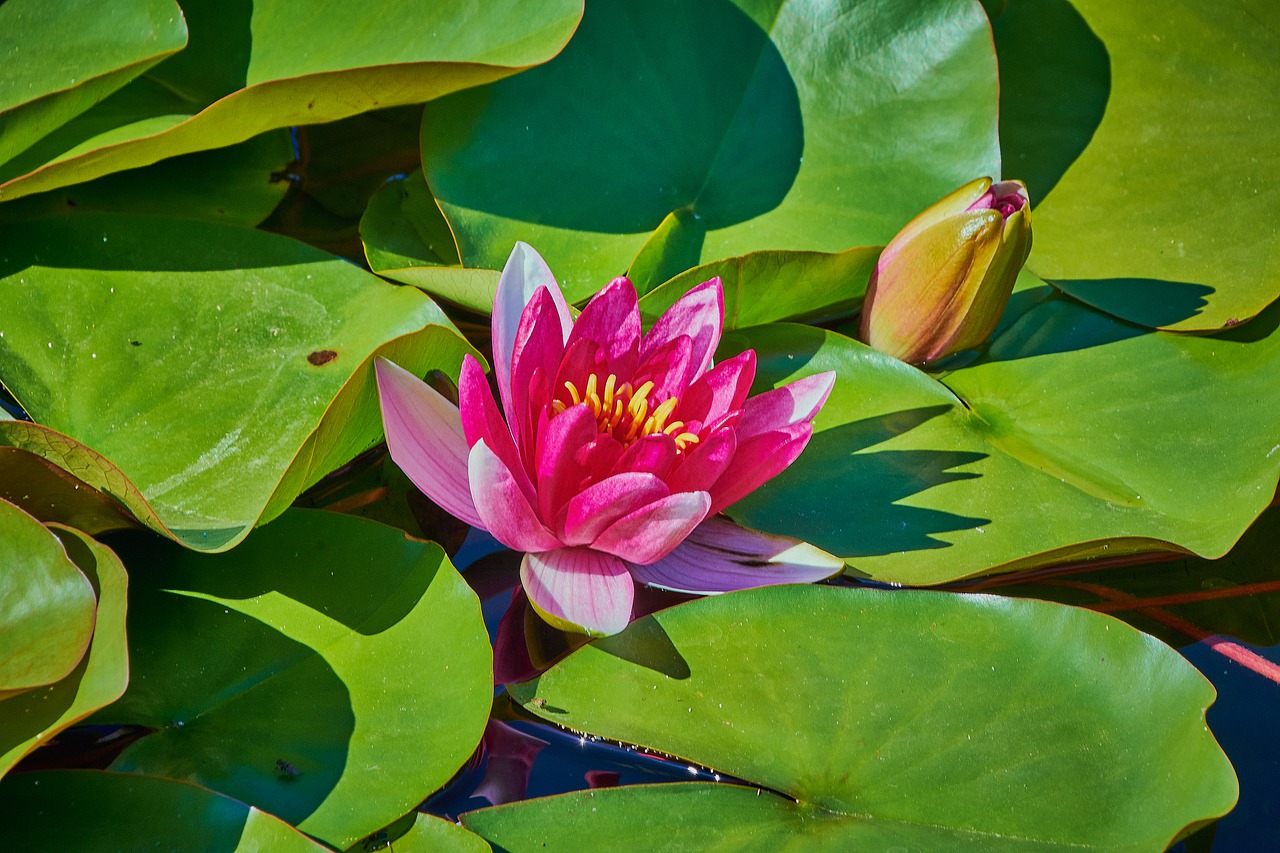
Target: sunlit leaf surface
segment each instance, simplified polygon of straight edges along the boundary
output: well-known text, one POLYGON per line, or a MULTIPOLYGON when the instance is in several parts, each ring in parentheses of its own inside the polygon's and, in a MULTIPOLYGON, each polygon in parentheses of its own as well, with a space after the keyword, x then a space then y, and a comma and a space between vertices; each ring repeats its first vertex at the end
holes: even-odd
POLYGON ((766 588, 699 600, 639 620, 622 634, 584 647, 512 694, 531 713, 572 729, 644 746, 765 786, 795 800, 738 788, 661 786, 591 791, 469 813, 463 823, 506 850, 625 849, 641 832, 695 848, 723 832, 722 849, 740 849, 748 826, 761 833, 763 850, 794 842, 799 849, 1044 850, 1069 849, 1162 850, 1185 826, 1228 811, 1238 794, 1234 773, 1203 721, 1214 691, 1194 668, 1168 647, 1107 617, 1056 605, 979 596, 794 586, 766 588))
POLYGON ((757 3, 604 0, 589 4, 578 32, 555 61, 511 79, 451 95, 428 106, 423 123, 423 163, 429 183, 455 233, 463 265, 500 269, 516 239, 528 241, 545 256, 572 302, 585 297, 625 270, 667 216, 680 213, 648 249, 668 255, 659 266, 670 274, 709 261, 765 249, 840 251, 857 245, 882 245, 919 209, 975 176, 999 172, 996 132, 996 70, 987 21, 978 5, 951 0, 895 5, 859 0, 774 0, 757 3))
POLYGON ((222 550, 238 542, 257 521, 278 515, 305 487, 381 439, 381 423, 369 360, 377 352, 421 373, 437 368, 455 373, 469 348, 434 304, 413 289, 394 287, 332 256, 282 237, 226 225, 144 216, 90 214, 40 219, 4 230, 0 239, 0 378, 41 427, 15 421, 0 423, 0 441, 37 453, 123 502, 144 522, 198 550, 222 550))
POLYGON ((1046 0, 1014 3, 993 22, 1001 69, 1001 131, 1007 176, 1027 178, 1035 207, 1035 242, 1028 268, 1080 299, 1124 319, 1149 326, 1190 330, 1218 329, 1252 318, 1280 294, 1280 256, 1275 252, 1280 196, 1272 176, 1280 172, 1280 99, 1277 95, 1275 58, 1280 48, 1280 5, 1252 0, 1211 3, 1183 0, 1153 5, 1133 0, 1046 0))
POLYGON ((410 810, 455 772, 477 745, 489 710, 492 683, 491 656, 477 600, 436 545, 406 538, 401 531, 358 518, 317 511, 292 510, 223 556, 200 555, 164 543, 144 543, 124 553, 133 580, 129 626, 133 672, 130 691, 94 719, 99 722, 150 726, 158 730, 128 747, 111 769, 193 780, 274 814, 313 835, 343 848, 410 810))

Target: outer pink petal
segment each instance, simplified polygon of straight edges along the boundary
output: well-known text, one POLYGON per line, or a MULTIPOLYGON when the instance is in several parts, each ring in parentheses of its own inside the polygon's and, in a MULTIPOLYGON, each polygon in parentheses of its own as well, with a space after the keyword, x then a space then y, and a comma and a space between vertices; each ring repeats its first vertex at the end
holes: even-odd
POLYGON ((705 518, 711 503, 710 494, 699 491, 673 494, 630 513, 612 524, 591 544, 594 549, 617 555, 631 563, 642 564, 651 563, 667 555, 705 518))
POLYGON ((607 360, 606 373, 616 373, 623 382, 631 375, 637 365, 641 336, 641 325, 636 290, 627 277, 617 277, 591 299, 576 321, 568 339, 570 346, 575 340, 586 339, 595 341, 605 353, 607 360))
POLYGON ((484 528, 471 496, 468 478, 468 449, 458 409, 427 384, 392 362, 378 357, 375 367, 384 428, 391 457, 424 494, 452 515, 473 526, 484 528))
POLYGON ((581 403, 553 416, 540 432, 535 461, 537 475, 538 509, 541 517, 550 521, 556 518, 560 509, 582 489, 586 473, 580 457, 582 450, 597 438, 596 417, 581 403))
POLYGON ((652 352, 668 341, 682 335, 688 336, 693 343, 692 351, 691 372, 684 380, 687 385, 707 370, 722 333, 724 316, 723 289, 718 276, 691 289, 662 315, 644 338, 641 347, 641 361, 645 361, 652 352))
POLYGON ((538 397, 547 390, 532 379, 537 372, 549 377, 555 375, 564 353, 564 333, 548 289, 540 287, 534 294, 521 317, 511 358, 511 409, 508 413, 508 421, 518 444, 527 451, 537 411, 550 400, 538 397))
POLYGON ((688 389, 680 398, 680 403, 673 417, 686 422, 694 421, 707 422, 715 419, 730 411, 741 408, 749 393, 756 371, 756 356, 754 350, 747 350, 737 356, 717 364, 690 385, 688 389))
POLYGON ((785 426, 811 420, 826 401, 834 385, 836 373, 828 371, 799 379, 789 384, 748 399, 743 406, 742 419, 738 426, 739 441, 785 426))
POLYGON ((520 551, 547 550, 557 548, 561 544, 542 523, 511 472, 481 439, 471 449, 468 466, 470 484, 476 510, 488 531, 507 547, 520 551))
POLYGON ((534 488, 506 423, 501 417, 481 365, 468 353, 464 358, 458 386, 463 428, 467 443, 471 447, 482 440, 510 471, 526 497, 532 502, 535 498, 534 488))
POLYGON ((800 455, 812 435, 812 425, 806 421, 743 440, 740 430, 738 434, 738 448, 729 467, 710 489, 713 499, 710 514, 715 514, 753 491, 786 468, 800 455))
POLYGON ((552 625, 563 630, 583 632, 593 636, 607 636, 623 630, 629 622, 634 596, 634 583, 623 561, 614 556, 585 548, 565 548, 543 552, 526 554, 521 567, 521 580, 530 602, 537 612, 552 625))
POLYGON ((663 481, 651 473, 633 473, 618 474, 604 479, 590 486, 569 500, 566 509, 563 541, 569 545, 584 545, 592 543, 602 532, 621 517, 669 495, 670 491, 663 481))
POLYGON ((504 408, 510 421, 512 410, 511 387, 511 367, 517 332, 524 309, 540 286, 548 290, 560 319, 563 334, 567 336, 573 322, 568 306, 550 270, 538 253, 525 243, 517 242, 501 274, 495 295, 495 301, 492 319, 492 344, 495 375, 504 408))
POLYGON ((723 428, 712 432, 685 454, 680 464, 667 478, 668 487, 674 492, 708 490, 723 474, 735 457, 737 446, 736 436, 733 428, 723 428))
POLYGON ((844 568, 844 561, 800 540, 768 534, 739 526, 721 516, 706 519, 678 548, 654 564, 631 566, 634 577, 642 583, 679 592, 710 594, 782 583, 809 583, 838 575, 844 568))

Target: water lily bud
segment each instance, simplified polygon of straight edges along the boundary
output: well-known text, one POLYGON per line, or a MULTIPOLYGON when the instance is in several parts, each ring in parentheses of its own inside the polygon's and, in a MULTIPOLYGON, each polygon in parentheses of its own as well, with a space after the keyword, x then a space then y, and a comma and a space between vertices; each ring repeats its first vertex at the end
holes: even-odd
POLYGON ((912 364, 923 364, 982 343, 994 330, 1009 298, 1017 276, 1031 249, 1030 209, 1025 185, 1019 181, 993 182, 987 177, 965 185, 925 210, 905 226, 884 249, 869 284, 860 323, 860 338, 874 348, 912 364))

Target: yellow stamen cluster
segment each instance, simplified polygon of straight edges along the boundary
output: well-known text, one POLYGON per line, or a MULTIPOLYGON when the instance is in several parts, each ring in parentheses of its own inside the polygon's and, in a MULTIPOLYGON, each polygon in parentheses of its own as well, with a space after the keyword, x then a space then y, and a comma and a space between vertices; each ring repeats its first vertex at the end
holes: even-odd
POLYGON ((558 398, 551 403, 556 415, 573 405, 585 404, 596 417, 598 430, 611 435, 626 446, 643 437, 660 433, 671 436, 679 450, 684 451, 687 446, 698 442, 698 435, 683 430, 684 421, 667 422, 678 404, 677 397, 671 397, 650 410, 649 395, 655 387, 653 382, 647 381, 634 390, 629 382, 618 385, 616 375, 610 374, 601 385, 597 374, 592 374, 586 380, 585 387, 581 392, 570 380, 563 383, 571 403, 558 398))

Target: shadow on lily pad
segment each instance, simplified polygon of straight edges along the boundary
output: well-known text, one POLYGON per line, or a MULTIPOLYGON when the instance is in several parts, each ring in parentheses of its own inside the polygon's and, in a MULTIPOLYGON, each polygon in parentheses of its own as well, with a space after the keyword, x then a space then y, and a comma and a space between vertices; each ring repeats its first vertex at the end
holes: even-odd
POLYGON ((1013 3, 991 23, 1000 67, 1000 135, 1005 174, 1025 181, 1034 205, 1044 199, 1088 145, 1103 118, 1111 88, 1110 60, 1106 47, 1068 0, 1044 0, 1036 3, 1013 3))
POLYGON ((1108 313, 1152 327, 1170 326, 1197 315, 1208 303, 1206 298, 1216 290, 1208 285, 1151 278, 1125 277, 1121 278, 1054 280, 1054 285, 1079 300, 1108 313))
POLYGON ((803 539, 842 557, 853 558, 948 547, 952 544, 935 538, 931 535, 991 524, 988 519, 905 505, 898 502, 942 484, 979 477, 977 472, 953 470, 986 459, 986 454, 965 451, 905 450, 862 451, 909 431, 951 410, 951 406, 939 405, 909 409, 857 421, 814 434, 799 463, 733 507, 729 513, 744 524, 766 530, 773 529, 803 539))
POLYGON ((798 92, 784 61, 766 32, 727 0, 685 3, 674 0, 622 0, 612 3, 588 4, 580 28, 563 52, 551 62, 495 84, 444 97, 428 106, 423 126, 423 149, 429 153, 428 177, 438 200, 461 208, 554 227, 617 234, 650 232, 673 210, 693 209, 707 228, 724 228, 770 211, 782 201, 797 176, 804 143, 798 92), (495 168, 495 164, 521 164, 519 169, 495 168))

